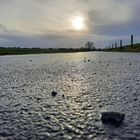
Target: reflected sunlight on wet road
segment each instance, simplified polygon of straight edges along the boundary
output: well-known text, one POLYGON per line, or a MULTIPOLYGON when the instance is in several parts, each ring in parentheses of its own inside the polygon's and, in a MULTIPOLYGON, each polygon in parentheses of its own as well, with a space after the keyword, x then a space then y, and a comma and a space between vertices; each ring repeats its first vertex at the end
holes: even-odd
POLYGON ((91 53, 49 54, 32 55, 10 56, 0 56, 0 139, 34 139, 69 140, 74 139, 85 140, 108 140, 112 139, 119 140, 140 139, 140 109, 139 111, 140 103, 140 57, 139 53, 114 53, 95 52, 91 53), (106 126, 101 123, 100 117, 101 111, 117 111, 127 114, 124 123, 118 128, 114 128, 111 126, 106 126), (59 93, 55 96, 51 95, 52 90, 59 93))

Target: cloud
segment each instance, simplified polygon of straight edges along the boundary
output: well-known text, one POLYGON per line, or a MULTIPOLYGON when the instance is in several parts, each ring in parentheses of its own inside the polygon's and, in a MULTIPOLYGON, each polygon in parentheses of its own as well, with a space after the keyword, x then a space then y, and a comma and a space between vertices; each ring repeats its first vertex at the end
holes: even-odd
POLYGON ((100 45, 109 43, 120 38, 125 39, 131 34, 136 35, 138 39, 140 35, 140 12, 139 14, 140 0, 107 0, 102 1, 96 0, 34 0, 0 0, 0 10, 1 8, 0 17, 1 22, 0 27, 0 45, 10 45, 30 46, 34 47, 38 46, 43 47, 75 47, 83 45, 87 40, 93 40, 100 48, 100 45), (88 27, 88 31, 78 32, 74 31, 71 23, 72 19, 76 16, 83 16, 88 27))
POLYGON ((0 31, 3 32, 11 32, 2 24, 0 24, 0 31))

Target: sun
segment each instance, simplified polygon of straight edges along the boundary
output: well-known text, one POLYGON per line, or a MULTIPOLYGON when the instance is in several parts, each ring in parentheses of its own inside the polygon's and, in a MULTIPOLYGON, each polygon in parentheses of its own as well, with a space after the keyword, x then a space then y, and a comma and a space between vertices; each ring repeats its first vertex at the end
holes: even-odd
POLYGON ((83 30, 84 28, 84 18, 82 17, 75 17, 72 22, 72 24, 75 30, 83 30))

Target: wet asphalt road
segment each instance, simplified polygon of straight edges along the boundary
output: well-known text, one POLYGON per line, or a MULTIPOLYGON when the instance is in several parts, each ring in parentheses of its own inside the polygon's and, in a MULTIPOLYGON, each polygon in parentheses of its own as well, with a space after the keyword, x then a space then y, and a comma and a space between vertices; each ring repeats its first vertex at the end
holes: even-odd
POLYGON ((116 53, 94 52, 92 53, 81 53, 59 54, 22 55, 20 56, 0 56, 0 140, 27 140, 25 139, 34 140, 102 140, 140 140, 140 53, 116 53), (102 111, 115 111, 125 113, 125 120, 119 128, 102 124, 100 119, 102 111), (51 95, 52 90, 59 93, 55 96, 51 95))

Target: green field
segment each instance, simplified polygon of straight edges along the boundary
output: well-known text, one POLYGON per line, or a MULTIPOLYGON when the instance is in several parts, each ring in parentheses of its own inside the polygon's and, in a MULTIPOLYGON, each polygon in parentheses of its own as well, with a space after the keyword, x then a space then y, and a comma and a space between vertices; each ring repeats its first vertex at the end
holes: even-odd
POLYGON ((134 44, 131 48, 131 45, 123 46, 124 47, 111 48, 107 48, 103 49, 103 51, 107 51, 116 52, 140 52, 140 44, 138 43, 136 44, 134 44))
POLYGON ((49 53, 65 53, 80 52, 95 51, 101 51, 116 52, 140 52, 140 44, 138 44, 140 43, 134 44, 132 48, 131 45, 123 46, 124 47, 111 48, 97 49, 93 48, 95 49, 83 48, 28 48, 12 47, 0 47, 0 55, 12 55, 27 54, 34 54, 49 53))
POLYGON ((27 54, 33 54, 48 53, 65 53, 78 52, 82 52, 93 51, 93 50, 86 48, 28 48, 12 47, 0 47, 0 55, 12 55, 27 54))

